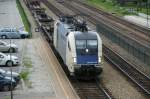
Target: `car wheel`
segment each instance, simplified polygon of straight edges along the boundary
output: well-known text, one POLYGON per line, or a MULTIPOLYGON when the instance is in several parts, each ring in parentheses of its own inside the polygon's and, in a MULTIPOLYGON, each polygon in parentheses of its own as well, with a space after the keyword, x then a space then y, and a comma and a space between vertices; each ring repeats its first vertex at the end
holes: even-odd
POLYGON ((9 91, 10 89, 8 85, 4 85, 3 90, 5 91, 9 91))
POLYGON ((15 52, 15 49, 13 48, 9 48, 9 52, 11 53, 15 52))
POLYGON ((13 62, 9 60, 9 61, 6 62, 6 66, 13 66, 13 62))
POLYGON ((6 39, 8 37, 6 35, 2 35, 1 37, 2 39, 6 39))
POLYGON ((25 37, 25 35, 21 35, 21 38, 24 39, 25 37))

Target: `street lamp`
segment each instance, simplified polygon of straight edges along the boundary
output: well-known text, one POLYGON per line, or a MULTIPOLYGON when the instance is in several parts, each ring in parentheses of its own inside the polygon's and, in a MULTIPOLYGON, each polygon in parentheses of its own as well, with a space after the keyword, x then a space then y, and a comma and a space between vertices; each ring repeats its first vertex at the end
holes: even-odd
MULTIPOLYGON (((12 80, 13 80, 12 75, 12 64, 13 66, 12 62, 10 62, 8 64, 9 68, 10 66, 11 76, 11 85, 10 89, 11 99, 13 99, 13 93, 12 80)), ((10 50, 9 54, 10 52, 10 61, 12 60, 11 55, 12 54, 10 50)), ((11 47, 11 38, 10 40, 10 49, 11 47)))

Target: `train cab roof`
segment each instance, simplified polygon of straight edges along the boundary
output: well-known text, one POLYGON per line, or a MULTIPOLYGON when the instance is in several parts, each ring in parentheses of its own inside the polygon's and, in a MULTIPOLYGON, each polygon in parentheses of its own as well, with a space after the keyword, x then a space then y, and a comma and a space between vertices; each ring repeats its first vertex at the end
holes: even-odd
POLYGON ((87 31, 83 32, 79 31, 75 31, 75 39, 97 39, 97 35, 96 32, 92 31, 87 31))
POLYGON ((63 27, 64 28, 68 31, 65 33, 68 33, 63 35, 73 34, 76 40, 77 39, 98 39, 97 36, 97 32, 93 31, 89 31, 87 25, 85 21, 80 21, 74 18, 74 16, 67 16, 60 18, 60 23, 63 31, 63 27))

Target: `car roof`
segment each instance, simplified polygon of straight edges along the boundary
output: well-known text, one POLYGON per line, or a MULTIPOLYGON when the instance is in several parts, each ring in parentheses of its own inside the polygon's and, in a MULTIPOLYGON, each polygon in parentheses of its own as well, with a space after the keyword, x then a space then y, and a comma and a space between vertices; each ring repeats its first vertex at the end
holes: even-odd
POLYGON ((0 29, 16 29, 18 28, 12 27, 0 27, 0 29))
POLYGON ((1 40, 0 41, 2 43, 7 43, 1 40))
POLYGON ((5 55, 5 54, 1 52, 0 51, 0 55, 6 56, 5 55))
POLYGON ((1 73, 5 72, 5 70, 1 69, 0 70, 1 73))
POLYGON ((0 75, 1 79, 2 78, 6 77, 4 75, 0 75))
POLYGON ((9 27, 0 27, 0 30, 9 29, 13 30, 17 30, 17 28, 9 27))

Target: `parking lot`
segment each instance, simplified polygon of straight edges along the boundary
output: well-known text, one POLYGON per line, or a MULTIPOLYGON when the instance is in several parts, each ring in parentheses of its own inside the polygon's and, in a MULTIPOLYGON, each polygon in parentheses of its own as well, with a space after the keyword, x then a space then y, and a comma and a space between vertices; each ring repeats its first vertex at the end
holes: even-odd
MULTIPOLYGON (((12 55, 14 55, 18 57, 20 61, 20 65, 18 66, 13 66, 12 69, 13 72, 17 72, 20 73, 26 71, 30 72, 27 82, 22 80, 21 81, 17 86, 13 92, 15 94, 14 97, 16 97, 28 94, 35 93, 44 93, 42 92, 49 94, 49 96, 51 96, 55 95, 54 92, 52 85, 51 86, 50 81, 51 83, 50 78, 51 80, 50 76, 47 80, 48 74, 49 76, 47 69, 44 65, 46 65, 41 58, 37 52, 38 51, 36 47, 39 45, 35 45, 35 41, 37 41, 37 39, 34 40, 30 39, 11 39, 11 43, 13 43, 17 45, 19 49, 17 53, 12 53, 12 55)), ((10 97, 10 92, 0 92, 0 99, 5 99, 3 98, 7 97, 5 98, 10 97)), ((3 66, 0 67, 5 70, 10 70, 10 67, 3 66)), ((1 40, 9 43, 10 41, 10 39, 4 39, 6 40, 1 40)), ((10 53, 6 53, 4 54, 8 54, 10 53)))
MULTIPOLYGON (((10 27, 17 28, 22 28, 23 26, 23 24, 20 16, 19 13, 16 3, 16 1, 14 0, 0 0, 0 28, 10 27)), ((18 46, 18 52, 14 53, 11 53, 12 56, 17 56, 20 62, 19 66, 13 66, 12 69, 13 72, 21 73, 22 72, 23 64, 23 58, 24 50, 26 46, 26 40, 24 39, 0 39, 0 40, 5 42, 9 44, 11 41, 11 44, 14 44, 18 46)), ((4 99, 10 96, 10 92, 0 92, 0 99, 4 99)), ((23 90, 23 83, 22 81, 24 80, 21 80, 21 81, 17 86, 15 89, 15 91, 19 90, 23 90)), ((10 67, 6 66, 0 66, 0 68, 6 70, 10 71, 11 69, 10 67)), ((3 54, 9 55, 11 54, 7 52, 3 54)))
MULTIPOLYGON (((22 28, 23 26, 23 24, 20 16, 19 13, 16 3, 16 1, 14 0, 0 0, 0 28, 9 27, 22 28)), ((13 56, 17 56, 19 58, 20 64, 19 66, 13 66, 12 69, 13 73, 14 72, 20 73, 21 72, 22 64, 23 51, 25 42, 24 41, 26 40, 20 39, 7 39, 3 40, 5 39, 0 39, 0 40, 8 43, 9 44, 10 42, 13 43, 17 45, 19 49, 18 48, 18 52, 14 53, 11 53, 12 57, 13 56)), ((9 92, 0 92, 0 99, 4 99, 5 98, 1 96, 4 96, 8 94, 9 96, 9 92)), ((0 66, 1 69, 8 70, 10 71, 11 68, 9 67, 4 66, 0 66)), ((17 86, 15 90, 18 90, 22 89, 22 82, 19 82, 21 83, 17 86)), ((4 54, 9 55, 10 53, 6 53, 4 54)))
MULTIPOLYGON (((25 45, 24 47, 25 43, 25 40, 21 39, 12 39, 14 40, 6 39, 4 40, 0 39, 0 40, 5 42, 10 43, 11 40, 11 44, 12 43, 18 46, 18 52, 12 53, 11 52, 12 57, 13 56, 17 56, 19 58, 20 64, 21 65, 15 66, 12 67, 12 71, 15 72, 20 73, 22 68, 22 62, 24 49, 25 45)), ((0 99, 4 99, 4 97, 10 96, 10 92, 0 92, 0 99)), ((15 89, 16 90, 23 90, 22 82, 21 80, 15 89)), ((1 69, 11 71, 11 67, 5 66, 0 66, 1 69)), ((10 54, 10 53, 6 52, 3 54, 9 55, 10 55, 10 54)))

